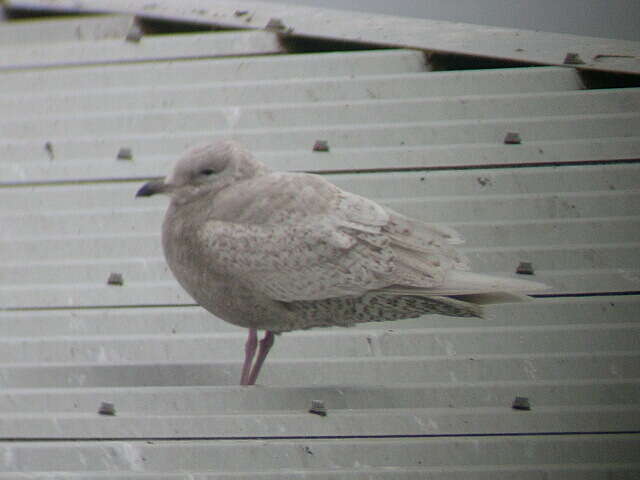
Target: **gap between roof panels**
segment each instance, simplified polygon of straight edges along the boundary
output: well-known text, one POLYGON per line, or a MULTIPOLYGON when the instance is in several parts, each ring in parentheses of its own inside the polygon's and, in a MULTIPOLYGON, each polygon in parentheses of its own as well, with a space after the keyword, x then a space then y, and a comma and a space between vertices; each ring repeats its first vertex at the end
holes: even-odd
POLYGON ((233 441, 252 440, 355 440, 404 439, 463 438, 525 437, 567 436, 606 435, 629 435, 640 434, 640 430, 624 430, 616 431, 604 430, 602 431, 578 431, 556 432, 516 432, 482 433, 438 434, 399 434, 365 435, 330 435, 288 436, 232 436, 188 437, 76 437, 45 438, 41 437, 26 437, 2 438, 0 442, 44 442, 48 443, 59 442, 85 442, 108 441, 151 442, 212 441, 229 440, 233 441))
POLYGON ((369 173, 384 173, 407 172, 453 171, 466 170, 492 170, 530 168, 565 167, 578 166, 604 165, 627 164, 640 163, 640 158, 633 158, 629 159, 601 160, 572 161, 568 162, 543 162, 529 163, 507 164, 492 164, 472 165, 421 167, 423 166, 384 169, 380 168, 368 169, 336 170, 317 170, 309 173, 324 175, 329 175, 369 173))
MULTIPOLYGON (((166 35, 186 33, 232 31, 253 31, 248 29, 216 26, 210 23, 204 23, 155 18, 141 17, 135 16, 136 22, 140 29, 142 35, 166 35)), ((285 49, 291 53, 304 53, 391 49, 390 47, 347 41, 319 39, 283 35, 280 39, 285 49)), ((77 13, 48 10, 26 9, 5 6, 0 8, 0 21, 4 13, 4 19, 10 22, 28 20, 65 18, 65 19, 82 17, 86 18, 110 15, 99 12, 92 13, 88 12, 77 13)))
MULTIPOLYGON (((562 162, 526 163, 516 164, 493 164, 427 167, 423 166, 391 168, 352 169, 346 170, 317 170, 305 172, 320 175, 347 175, 358 174, 381 173, 417 172, 475 170, 500 170, 526 168, 536 168, 608 165, 640 163, 640 158, 629 158, 631 159, 597 160, 562 162)), ((143 176, 142 177, 112 178, 100 178, 76 180, 58 180, 11 182, 0 182, 0 189, 61 186, 118 183, 132 183, 145 182, 151 180, 162 180, 162 176, 149 177, 143 176)))
MULTIPOLYGON (((110 309, 119 310, 127 309, 166 308, 183 308, 187 307, 200 308, 200 305, 195 303, 185 303, 183 304, 152 304, 130 305, 96 305, 74 306, 52 306, 40 307, 36 306, 22 307, 0 307, 0 312, 27 312, 50 311, 85 311, 110 309)), ((615 291, 613 292, 598 292, 570 293, 564 294, 560 293, 538 294, 531 294, 530 297, 538 299, 573 298, 617 297, 640 296, 640 291, 615 291)))
MULTIPOLYGON (((441 53, 424 50, 433 71, 494 69, 499 68, 529 67, 540 65, 533 63, 514 60, 450 53, 441 53)), ((368 42, 359 42, 352 40, 340 40, 297 35, 286 32, 279 37, 285 49, 291 53, 332 52, 343 51, 388 49, 398 47, 368 42)), ((221 27, 206 21, 201 22, 182 20, 145 17, 135 17, 143 35, 157 35, 217 31, 237 31, 245 29, 237 27, 221 27)), ((585 70, 579 70, 587 88, 620 88, 640 86, 640 75, 632 74, 617 74, 609 72, 585 70)), ((0 19, 13 20, 43 18, 67 18, 90 15, 102 15, 101 12, 84 11, 80 13, 76 12, 52 9, 24 8, 8 6, 0 7, 0 19)), ((241 17, 243 11, 238 10, 241 17)), ((567 68, 573 68, 568 63, 567 68)))

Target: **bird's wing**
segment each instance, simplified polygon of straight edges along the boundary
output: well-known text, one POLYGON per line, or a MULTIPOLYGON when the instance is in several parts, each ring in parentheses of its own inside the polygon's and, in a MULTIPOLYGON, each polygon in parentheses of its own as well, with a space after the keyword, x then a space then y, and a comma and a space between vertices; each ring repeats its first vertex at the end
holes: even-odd
MULTIPOLYGON (((341 190, 317 176, 279 174, 255 182, 251 186, 256 196, 247 195, 247 186, 243 187, 242 208, 235 208, 234 220, 229 217, 208 220, 198 229, 198 243, 215 270, 240 279, 271 298, 283 301, 312 300, 360 294, 393 285, 404 285, 427 288, 440 284, 445 270, 465 264, 447 244, 459 242, 459 237, 452 231, 408 219, 365 198, 341 190)), ((222 205, 218 201, 216 207, 227 212, 234 210, 233 192, 228 192, 222 205)))
POLYGON ((425 223, 405 217, 394 211, 388 210, 389 216, 389 222, 382 228, 386 235, 394 252, 397 279, 397 284, 413 287, 433 288, 442 284, 448 272, 454 271, 466 271, 470 268, 468 259, 457 251, 453 246, 464 242, 457 232, 445 226, 425 223))
POLYGON ((207 221, 199 231, 198 240, 206 259, 217 272, 239 280, 273 299, 284 301, 312 300, 349 295, 359 295, 371 289, 380 288, 390 284, 384 278, 392 273, 392 253, 389 247, 382 242, 380 236, 332 225, 320 218, 313 218, 305 222, 276 225, 249 225, 229 222, 207 221))

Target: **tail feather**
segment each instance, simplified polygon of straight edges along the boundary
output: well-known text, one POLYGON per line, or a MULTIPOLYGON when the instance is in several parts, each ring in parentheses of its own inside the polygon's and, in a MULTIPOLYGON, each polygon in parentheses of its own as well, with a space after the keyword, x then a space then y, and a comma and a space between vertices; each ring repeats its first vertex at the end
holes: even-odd
POLYGON ((431 290, 433 294, 442 295, 457 295, 480 294, 496 293, 509 294, 522 294, 533 293, 547 290, 550 288, 548 285, 538 282, 526 280, 485 275, 466 271, 452 270, 447 273, 442 284, 431 290))
POLYGON ((518 303, 532 301, 531 297, 523 294, 511 292, 492 292, 488 293, 481 293, 460 295, 456 295, 446 298, 452 298, 477 305, 487 305, 505 303, 518 303))
POLYGON ((481 306, 486 305, 504 303, 516 303, 529 301, 532 299, 527 294, 546 290, 550 287, 542 283, 533 281, 492 276, 463 271, 455 270, 448 272, 442 285, 431 288, 397 285, 390 286, 379 290, 380 293, 399 296, 419 296, 448 301, 454 301, 463 302, 467 307, 474 306, 478 307, 480 314, 475 316, 481 316, 481 306))

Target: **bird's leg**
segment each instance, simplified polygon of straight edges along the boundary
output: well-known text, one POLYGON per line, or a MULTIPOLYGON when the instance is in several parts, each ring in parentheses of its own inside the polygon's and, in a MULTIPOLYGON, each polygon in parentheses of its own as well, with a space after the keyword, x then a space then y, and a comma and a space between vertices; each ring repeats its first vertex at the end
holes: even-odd
POLYGON ((245 344, 245 358, 242 371, 241 378, 241 385, 250 385, 249 380, 251 373, 251 368, 255 354, 257 345, 258 344, 257 337, 257 329, 253 328, 249 328, 249 334, 247 340, 245 344))
POLYGON ((248 381, 248 385, 254 385, 263 364, 270 350, 274 343, 274 339, 275 337, 273 332, 267 330, 263 338, 259 343, 259 349, 257 357, 250 374, 248 381))

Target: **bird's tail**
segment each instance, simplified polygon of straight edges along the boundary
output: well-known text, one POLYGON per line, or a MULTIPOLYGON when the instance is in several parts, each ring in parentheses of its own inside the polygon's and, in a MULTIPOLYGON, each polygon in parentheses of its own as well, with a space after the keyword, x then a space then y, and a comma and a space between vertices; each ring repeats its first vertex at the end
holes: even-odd
POLYGON ((286 307, 294 312, 298 324, 295 328, 306 328, 328 326, 348 326, 358 323, 396 320, 414 318, 429 314, 438 314, 457 317, 483 317, 483 306, 488 304, 521 302, 531 300, 525 293, 534 293, 550 288, 542 283, 516 279, 496 277, 463 271, 455 271, 450 273, 444 283, 438 288, 426 288, 396 285, 368 292, 361 296, 331 298, 316 300, 288 302, 286 307))
POLYGON ((431 306, 432 312, 425 311, 424 313, 439 313, 452 316, 473 317, 483 317, 483 311, 482 306, 491 304, 524 302, 532 300, 528 295, 550 289, 548 285, 538 282, 479 274, 466 271, 454 270, 448 272, 442 284, 434 288, 425 288, 397 285, 391 286, 377 291, 382 295, 388 295, 400 298, 408 297, 425 298, 421 303, 425 306, 431 306))

